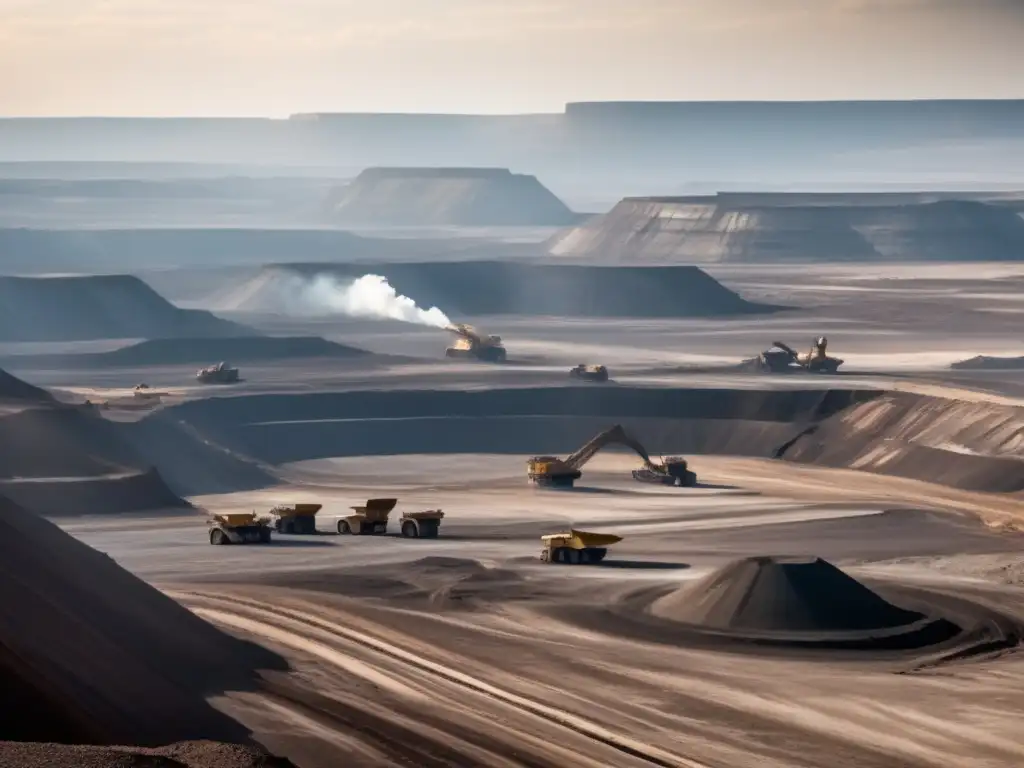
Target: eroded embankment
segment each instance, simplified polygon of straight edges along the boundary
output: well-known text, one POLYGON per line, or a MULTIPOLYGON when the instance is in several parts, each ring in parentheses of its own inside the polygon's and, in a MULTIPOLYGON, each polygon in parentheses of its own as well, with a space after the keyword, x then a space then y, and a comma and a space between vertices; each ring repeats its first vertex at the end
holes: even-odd
POLYGON ((1024 370, 1024 357, 977 356, 972 358, 954 362, 949 367, 954 370, 991 370, 995 371, 1006 370, 1024 370))
POLYGON ((434 453, 569 454, 606 427, 620 422, 654 454, 723 454, 767 457, 916 478, 970 490, 1017 492, 1024 490, 1024 408, 981 402, 966 402, 922 395, 871 390, 731 390, 557 387, 551 388, 472 391, 378 391, 216 398, 182 404, 142 421, 154 428, 159 420, 185 425, 221 451, 270 464, 338 456, 434 453))
POLYGON ((32 512, 0 498, 0 617, 0 739, 72 743, 160 745, 183 740, 209 738, 243 741, 248 737, 246 730, 209 706, 205 698, 229 690, 243 690, 256 685, 255 668, 284 668, 284 662, 276 655, 223 634, 171 599, 117 565, 110 557, 89 547, 32 512))
POLYGON ((13 479, 0 479, 0 493, 22 506, 49 517, 58 517, 67 515, 112 514, 127 512, 179 509, 186 510, 192 506, 169 488, 157 470, 152 469, 92 477, 13 479))
POLYGON ((785 448, 781 456, 787 460, 864 470, 937 482, 968 490, 1003 492, 1024 492, 1024 408, 983 402, 971 402, 895 392, 888 392, 872 401, 856 404, 817 425, 811 426, 785 448))
POLYGON ((223 492, 267 486, 274 481, 257 460, 241 456, 209 440, 207 435, 177 419, 153 418, 134 423, 115 423, 104 418, 101 413, 89 407, 52 403, 32 405, 0 415, 0 491, 19 503, 47 516, 96 514, 186 507, 181 496, 223 492))
POLYGON ((503 453, 570 452, 612 423, 620 422, 654 452, 673 451, 767 455, 801 429, 850 405, 877 396, 869 390, 787 390, 758 392, 727 390, 555 387, 547 388, 470 391, 381 391, 216 398, 189 402, 165 411, 160 418, 182 420, 229 449, 273 464, 332 456, 414 453, 503 453))
POLYGON ((619 263, 626 260, 671 263, 820 261, 826 253, 829 261, 941 261, 1018 260, 1024 246, 1024 223, 1011 208, 970 200, 942 199, 913 201, 901 196, 872 195, 794 195, 725 193, 710 197, 658 198, 625 198, 610 211, 551 237, 547 244, 551 255, 619 263))

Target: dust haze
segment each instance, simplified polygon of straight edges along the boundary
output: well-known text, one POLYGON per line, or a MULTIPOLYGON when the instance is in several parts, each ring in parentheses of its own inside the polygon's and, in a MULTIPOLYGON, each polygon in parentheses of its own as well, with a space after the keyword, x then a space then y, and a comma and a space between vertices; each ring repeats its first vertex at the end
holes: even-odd
POLYGON ((278 271, 264 288, 259 300, 250 302, 245 306, 250 311, 279 313, 299 317, 341 316, 354 318, 391 320, 443 329, 452 323, 438 307, 420 308, 412 298, 399 294, 382 275, 367 274, 352 280, 344 280, 328 274, 319 274, 308 277, 278 271))
POLYGON ((147 764, 211 768, 683 766, 687 768, 1016 768, 1024 763, 1024 345, 1023 101, 575 102, 546 114, 483 115, 309 113, 282 119, 0 121, 0 580, 0 702, 0 764, 14 768, 147 764), (439 331, 453 320, 467 325, 458 341, 439 331))

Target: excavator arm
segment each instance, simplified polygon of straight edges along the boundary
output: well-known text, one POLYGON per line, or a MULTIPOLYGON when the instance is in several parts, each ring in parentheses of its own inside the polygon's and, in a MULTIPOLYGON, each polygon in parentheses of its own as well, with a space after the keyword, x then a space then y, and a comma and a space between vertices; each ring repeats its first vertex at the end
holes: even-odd
POLYGON ((448 326, 444 329, 460 337, 475 343, 481 343, 483 340, 482 336, 474 327, 464 324, 453 324, 448 326))
POLYGON ((799 357, 798 353, 791 347, 783 342, 779 341, 773 341, 772 345, 781 349, 792 356, 794 359, 798 359, 799 357))
POLYGON ((645 466, 656 471, 659 467, 652 462, 644 447, 627 433, 620 424, 615 426, 599 434, 567 458, 564 463, 574 470, 579 470, 599 451, 604 447, 611 444, 618 444, 626 446, 632 449, 643 459, 645 466))

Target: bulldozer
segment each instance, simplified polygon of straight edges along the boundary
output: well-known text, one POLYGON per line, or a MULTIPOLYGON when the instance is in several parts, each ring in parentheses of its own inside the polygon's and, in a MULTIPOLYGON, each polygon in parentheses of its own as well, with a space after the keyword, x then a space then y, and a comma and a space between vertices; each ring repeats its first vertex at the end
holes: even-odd
POLYGON ((196 375, 196 379, 201 383, 210 384, 230 384, 240 382, 239 369, 228 366, 226 362, 221 362, 214 366, 206 367, 199 370, 196 375))
POLYGON ((696 475, 688 469, 687 461, 679 457, 673 457, 660 463, 653 461, 643 446, 626 432, 621 425, 615 425, 595 437, 564 460, 554 456, 534 456, 527 461, 528 480, 538 485, 547 487, 570 488, 582 475, 581 467, 606 445, 617 444, 627 446, 636 452, 644 462, 643 469, 633 471, 633 479, 643 482, 652 482, 682 486, 693 486, 696 482, 696 475))
POLYGON ((210 545, 218 545, 260 543, 271 543, 271 534, 270 519, 258 517, 256 513, 251 513, 234 513, 214 515, 208 522, 210 545))
POLYGON ((308 503, 300 503, 295 505, 285 506, 275 506, 270 511, 270 516, 273 521, 274 527, 277 533, 310 535, 316 533, 316 515, 322 508, 322 504, 308 503))
POLYGON ((446 357, 452 358, 473 359, 490 362, 504 362, 506 358, 506 351, 499 336, 484 334, 472 326, 465 324, 452 324, 445 329, 459 336, 453 346, 446 349, 446 357))
MULTIPOLYGON (((387 533, 390 513, 396 505, 398 500, 394 498, 367 499, 366 505, 350 507, 354 513, 338 520, 337 529, 339 534, 372 535, 382 535, 387 533)), ((406 538, 437 538, 440 524, 445 514, 441 509, 416 512, 403 512, 399 521, 401 535, 406 538)))
POLYGON ((543 548, 540 556, 541 562, 571 564, 571 565, 600 563, 606 556, 608 546, 622 540, 620 536, 582 531, 570 528, 569 531, 542 536, 543 548))
POLYGON ((605 365, 590 365, 580 364, 569 370, 569 374, 570 378, 592 381, 605 382, 609 380, 609 374, 605 365))
POLYGON ((827 355, 828 339, 822 335, 815 339, 808 354, 803 357, 783 342, 773 341, 771 347, 760 354, 758 358, 758 365, 761 370, 774 373, 781 373, 796 370, 803 370, 814 373, 835 374, 844 361, 827 355))

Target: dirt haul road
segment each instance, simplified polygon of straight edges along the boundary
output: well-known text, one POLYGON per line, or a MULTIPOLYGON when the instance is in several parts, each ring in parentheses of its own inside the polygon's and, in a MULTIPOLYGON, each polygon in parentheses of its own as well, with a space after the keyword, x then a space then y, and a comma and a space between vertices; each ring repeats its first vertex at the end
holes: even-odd
POLYGON ((179 517, 64 521, 65 528, 169 592, 212 623, 267 645, 290 659, 291 673, 268 673, 264 692, 228 695, 214 703, 253 730, 262 743, 302 765, 586 766, 1013 766, 1024 760, 1019 724, 1024 708, 1024 660, 1016 652, 1024 606, 1024 536, 987 527, 973 513, 1020 515, 1021 501, 855 472, 798 467, 777 462, 703 457, 693 460, 704 488, 658 489, 622 480, 627 458, 611 455, 595 458, 575 493, 529 489, 509 468, 516 458, 477 456, 486 483, 436 486, 439 457, 393 457, 386 477, 374 475, 372 460, 355 458, 291 469, 306 485, 201 499, 206 508, 229 510, 314 495, 326 503, 317 525, 326 532, 348 504, 378 492, 390 477, 404 506, 440 505, 447 513, 440 540, 409 541, 391 537, 279 537, 271 547, 209 547, 201 520, 179 517), (955 641, 904 650, 828 651, 697 641, 651 614, 653 602, 739 557, 765 554, 821 555, 897 604, 934 611, 966 628, 955 641), (602 568, 571 568, 541 565, 538 535, 570 524, 624 535, 602 568))

